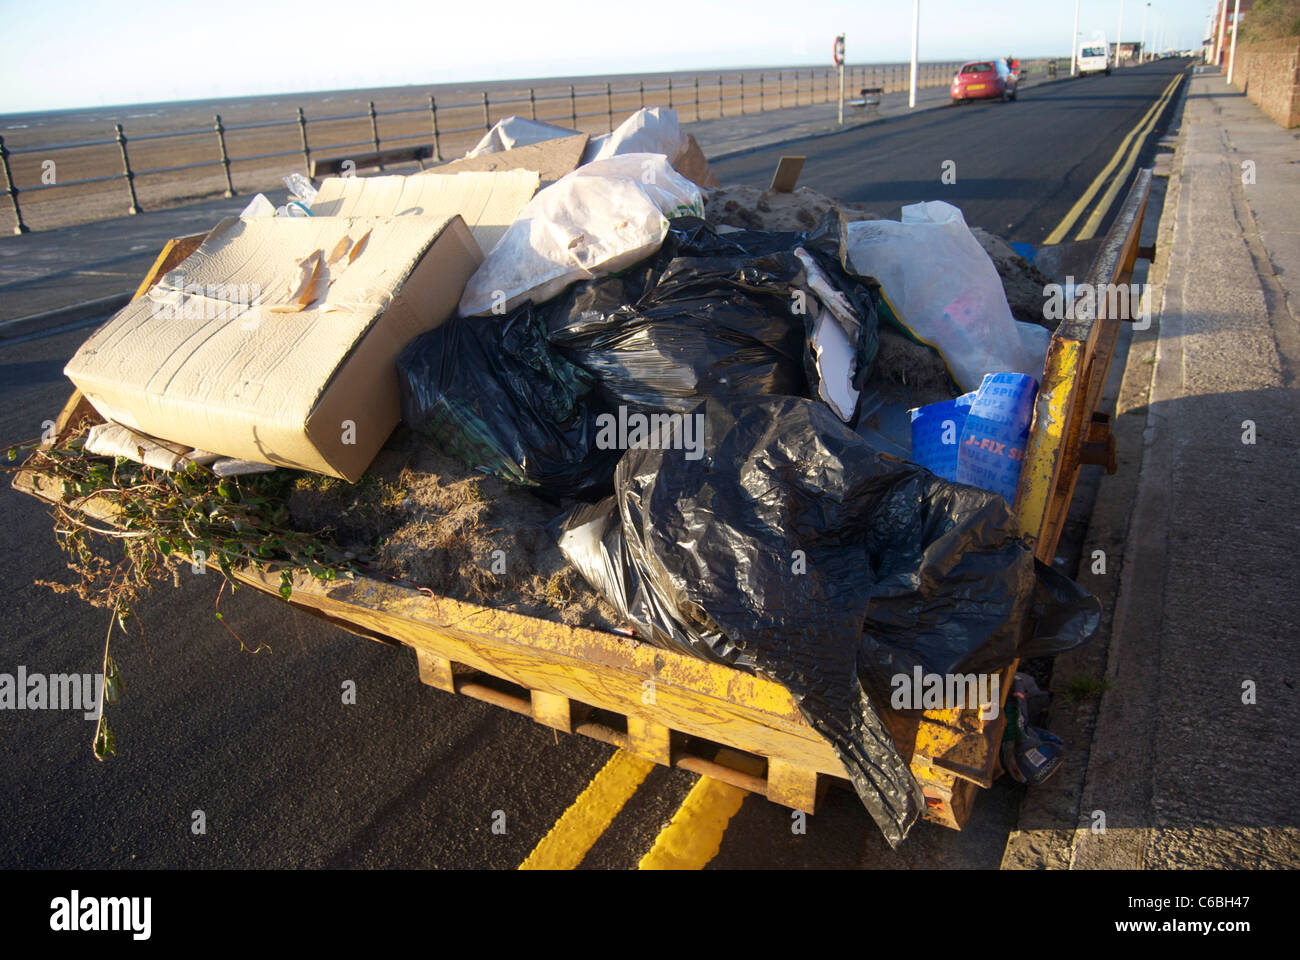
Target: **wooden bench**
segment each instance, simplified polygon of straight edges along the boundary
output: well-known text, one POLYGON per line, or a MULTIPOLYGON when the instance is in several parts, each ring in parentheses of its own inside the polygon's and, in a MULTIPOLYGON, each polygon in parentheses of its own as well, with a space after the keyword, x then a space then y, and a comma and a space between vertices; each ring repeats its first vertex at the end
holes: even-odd
POLYGON ((364 154, 326 159, 313 159, 311 169, 311 175, 314 180, 324 176, 337 175, 344 171, 344 164, 351 162, 353 171, 365 168, 378 168, 405 163, 418 163, 422 170, 425 161, 433 156, 433 149, 429 145, 395 148, 364 154))
POLYGON ((860 90, 859 98, 848 101, 848 105, 852 107, 865 110, 870 113, 878 112, 884 93, 884 87, 867 87, 860 90))

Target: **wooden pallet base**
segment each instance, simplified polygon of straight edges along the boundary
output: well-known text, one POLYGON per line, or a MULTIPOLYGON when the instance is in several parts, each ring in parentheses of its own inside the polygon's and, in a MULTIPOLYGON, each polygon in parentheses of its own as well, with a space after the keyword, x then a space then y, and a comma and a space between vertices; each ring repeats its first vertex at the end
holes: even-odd
POLYGON ((676 767, 728 783, 794 809, 815 813, 819 796, 825 793, 826 779, 817 773, 779 759, 770 760, 677 732, 666 727, 634 716, 624 716, 610 722, 609 712, 550 693, 527 689, 477 672, 461 673, 449 660, 417 647, 420 680, 443 691, 463 695, 504 708, 561 731, 591 737, 661 765, 676 767), (728 764, 718 762, 717 755, 724 751, 753 761, 728 764), (750 773, 740 767, 765 771, 760 774, 750 773))

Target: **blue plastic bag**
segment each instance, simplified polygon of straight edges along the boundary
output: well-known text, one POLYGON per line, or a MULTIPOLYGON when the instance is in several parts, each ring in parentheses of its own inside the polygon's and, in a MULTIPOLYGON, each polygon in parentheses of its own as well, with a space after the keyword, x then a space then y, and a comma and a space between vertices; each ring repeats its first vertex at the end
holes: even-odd
POLYGON ((1014 373, 987 374, 976 392, 951 400, 912 410, 912 460, 946 480, 969 484, 999 494, 1013 506, 1033 415, 1038 383, 1032 376, 1014 373))

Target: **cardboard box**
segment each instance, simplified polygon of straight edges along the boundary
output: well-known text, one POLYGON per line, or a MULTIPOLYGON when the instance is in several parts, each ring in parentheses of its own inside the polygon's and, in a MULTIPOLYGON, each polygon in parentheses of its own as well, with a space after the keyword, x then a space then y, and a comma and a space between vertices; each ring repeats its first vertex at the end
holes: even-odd
POLYGON ((483 252, 488 253, 539 188, 540 177, 537 171, 510 170, 499 172, 470 172, 453 175, 429 175, 327 178, 322 183, 311 207, 313 216, 421 216, 441 219, 457 215, 463 218, 483 252))
POLYGON ((533 170, 540 174, 542 187, 556 181, 580 166, 589 138, 587 134, 577 134, 475 157, 458 159, 432 168, 414 176, 446 175, 477 171, 484 172, 501 172, 511 170, 533 170))
POLYGON ((482 254, 460 217, 314 218, 231 218, 220 222, 197 251, 141 298, 128 305, 83 344, 64 371, 103 416, 139 432, 229 456, 317 472, 356 482, 401 418, 394 358, 411 339, 449 318, 482 254))
POLYGON ((685 146, 670 162, 676 171, 702 188, 711 188, 720 186, 720 181, 711 168, 702 150, 693 135, 687 133, 685 146))

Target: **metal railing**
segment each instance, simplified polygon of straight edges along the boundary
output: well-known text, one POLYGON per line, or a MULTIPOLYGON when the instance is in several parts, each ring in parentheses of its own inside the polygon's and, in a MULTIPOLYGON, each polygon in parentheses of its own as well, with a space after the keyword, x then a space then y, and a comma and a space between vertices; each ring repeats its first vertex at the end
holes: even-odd
MULTIPOLYGON (((184 130, 127 135, 121 123, 114 125, 111 138, 10 148, 0 136, 0 166, 15 221, 14 234, 29 232, 19 202, 19 195, 97 183, 124 182, 130 215, 143 210, 136 188, 136 178, 218 166, 224 176, 224 197, 236 196, 232 165, 301 155, 305 173, 310 176, 313 155, 363 148, 374 152, 419 140, 430 145, 434 162, 443 162, 445 154, 465 151, 500 118, 517 113, 538 121, 566 124, 576 130, 594 126, 613 131, 616 116, 650 104, 675 108, 684 122, 836 101, 839 94, 837 70, 813 69, 749 72, 667 79, 666 83, 613 87, 611 83, 562 88, 528 88, 527 95, 493 97, 485 89, 476 100, 440 105, 433 94, 422 105, 379 109, 372 99, 363 112, 308 117, 301 106, 291 119, 228 124, 216 113, 210 126, 184 130), (122 172, 17 185, 9 158, 96 147, 115 148, 122 172), (133 167, 129 145, 181 138, 208 138, 212 158, 144 169, 133 167), (243 155, 231 155, 227 134, 277 129, 287 129, 283 141, 295 146, 243 155), (313 145, 308 128, 315 125, 368 120, 368 138, 313 145), (426 113, 428 125, 417 132, 380 135, 380 118, 411 117, 426 113), (560 113, 545 112, 559 105, 560 113)), ((911 75, 907 64, 845 66, 845 96, 851 99, 861 87, 882 87, 886 93, 908 90, 911 75)), ((921 63, 917 83, 924 88, 946 85, 958 63, 921 63)), ((195 147, 195 157, 205 148, 195 147)))

